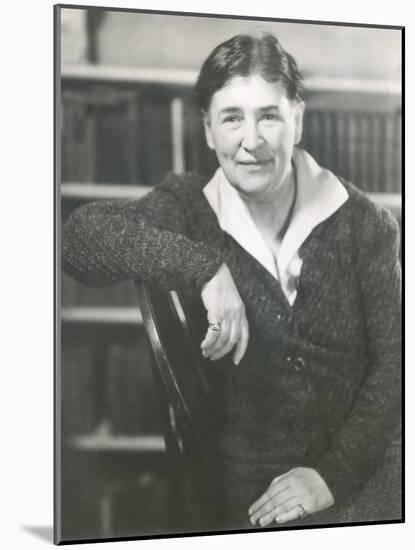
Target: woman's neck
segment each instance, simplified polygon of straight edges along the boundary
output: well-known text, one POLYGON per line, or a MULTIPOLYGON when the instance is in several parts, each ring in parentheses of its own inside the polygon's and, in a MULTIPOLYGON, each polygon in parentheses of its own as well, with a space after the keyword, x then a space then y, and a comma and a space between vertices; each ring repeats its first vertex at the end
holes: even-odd
POLYGON ((268 237, 277 238, 279 234, 286 224, 288 226, 294 205, 296 194, 296 183, 294 170, 292 170, 286 180, 272 197, 269 197, 265 200, 255 200, 245 201, 246 204, 255 223, 262 233, 265 233, 268 237))

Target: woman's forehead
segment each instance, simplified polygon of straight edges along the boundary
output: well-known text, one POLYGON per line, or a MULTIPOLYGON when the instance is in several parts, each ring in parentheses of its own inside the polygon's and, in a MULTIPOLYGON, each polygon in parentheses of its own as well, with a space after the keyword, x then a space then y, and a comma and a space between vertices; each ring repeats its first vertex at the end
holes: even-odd
POLYGON ((276 106, 284 111, 290 104, 285 87, 280 81, 274 82, 266 81, 260 74, 253 74, 248 76, 236 76, 231 79, 221 88, 213 94, 211 104, 211 110, 216 111, 233 108, 258 110, 270 106, 276 106))

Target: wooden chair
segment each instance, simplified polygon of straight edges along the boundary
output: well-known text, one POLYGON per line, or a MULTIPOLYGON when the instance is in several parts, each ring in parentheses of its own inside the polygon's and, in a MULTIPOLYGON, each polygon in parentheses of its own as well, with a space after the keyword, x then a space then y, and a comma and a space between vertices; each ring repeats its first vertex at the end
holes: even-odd
POLYGON ((199 348, 201 339, 195 332, 193 324, 189 322, 189 309, 185 301, 175 291, 164 292, 138 280, 136 287, 144 326, 153 356, 152 366, 156 389, 158 394, 164 428, 164 434, 168 459, 169 507, 171 514, 168 528, 173 531, 177 528, 181 532, 188 530, 199 531, 204 529, 210 503, 205 480, 200 476, 202 462, 206 459, 206 427, 209 421, 209 400, 210 388, 204 372, 203 359, 199 348))
MULTIPOLYGON (((166 446, 169 459, 170 508, 173 512, 169 527, 172 532, 177 528, 179 532, 208 530, 215 513, 213 500, 209 495, 209 481, 200 476, 200 466, 208 457, 207 426, 211 417, 209 407, 211 390, 205 374, 207 367, 200 352, 199 345, 203 334, 193 313, 192 306, 175 292, 164 292, 138 281, 136 285, 144 325, 153 354, 153 371, 160 402, 164 425, 166 446)), ((399 520, 401 516, 400 501, 401 470, 400 457, 400 438, 396 435, 385 459, 385 465, 373 477, 364 489, 338 509, 336 523, 348 523, 378 520, 399 520), (385 501, 383 514, 375 519, 371 504, 376 499, 385 501), (393 495, 387 496, 392 487, 393 495), (391 505, 391 496, 395 504, 391 505)), ((320 520, 316 514, 316 523, 330 523, 330 512, 326 520, 320 520)))

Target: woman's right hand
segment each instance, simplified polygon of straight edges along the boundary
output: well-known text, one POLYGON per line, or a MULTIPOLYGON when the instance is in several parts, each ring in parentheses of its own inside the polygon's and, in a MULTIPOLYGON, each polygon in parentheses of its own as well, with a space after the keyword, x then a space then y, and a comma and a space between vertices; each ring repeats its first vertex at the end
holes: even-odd
POLYGON ((216 331, 209 328, 201 345, 203 355, 213 360, 220 359, 234 348, 233 362, 236 366, 245 354, 247 348, 249 336, 249 330, 244 306, 232 276, 226 264, 222 265, 214 276, 203 288, 201 295, 203 303, 207 311, 208 324, 219 324, 220 329, 216 331))

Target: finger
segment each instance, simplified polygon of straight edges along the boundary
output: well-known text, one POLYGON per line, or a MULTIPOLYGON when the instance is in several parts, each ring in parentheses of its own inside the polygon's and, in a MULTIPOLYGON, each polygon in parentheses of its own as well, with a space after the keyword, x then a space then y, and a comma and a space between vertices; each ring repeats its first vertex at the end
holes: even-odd
POLYGON ((292 469, 287 472, 276 477, 272 480, 271 485, 276 485, 292 477, 294 469, 292 469))
POLYGON ((277 508, 273 508, 273 510, 266 514, 261 517, 258 522, 263 527, 270 525, 274 521, 276 521, 276 518, 283 514, 287 514, 293 510, 293 508, 297 508, 297 516, 299 512, 298 509, 298 500, 296 497, 292 497, 285 502, 277 508))
POLYGON ((216 339, 208 346, 204 346, 203 350, 205 357, 209 357, 213 354, 221 349, 224 345, 228 341, 229 337, 230 326, 228 321, 225 319, 221 322, 220 331, 215 334, 219 334, 216 339))
POLYGON ((217 360, 222 358, 234 348, 235 344, 235 342, 231 340, 228 340, 228 342, 224 344, 224 346, 220 349, 211 355, 210 354, 210 359, 213 360, 217 360))
POLYGON ((239 321, 232 321, 230 328, 228 341, 224 343, 221 349, 220 349, 210 356, 211 360, 216 360, 221 358, 231 351, 231 350, 239 340, 241 327, 239 321))
POLYGON ((216 331, 209 329, 208 329, 205 336, 204 340, 202 341, 201 346, 202 350, 211 347, 219 336, 220 331, 216 331))
MULTIPOLYGON (((204 339, 201 344, 201 348, 211 346, 216 340, 219 336, 220 330, 213 330, 208 328, 204 339)), ((207 319, 209 326, 216 324, 221 325, 221 320, 220 315, 216 312, 211 309, 207 311, 207 319)))
POLYGON ((201 344, 202 350, 211 347, 219 337, 223 322, 219 318, 218 314, 214 314, 209 311, 207 313, 207 318, 209 325, 205 337, 201 344), (210 325, 219 325, 219 330, 211 330, 210 325))
POLYGON ((285 487, 285 488, 276 493, 259 507, 256 511, 250 514, 250 520, 252 524, 256 524, 256 522, 273 511, 284 502, 287 501, 294 496, 291 491, 289 487, 285 487))
POLYGON ((244 315, 241 324, 241 334, 239 339, 236 345, 233 361, 235 365, 238 365, 245 353, 248 345, 249 336, 249 332, 248 323, 244 315))
POLYGON ((248 511, 249 515, 252 515, 256 513, 265 505, 275 497, 278 497, 279 494, 284 492, 290 488, 288 484, 277 486, 271 484, 267 490, 256 502, 252 504, 248 511))
POLYGON ((255 502, 251 506, 248 513, 253 513, 258 510, 261 506, 275 494, 284 487, 289 485, 286 483, 280 484, 284 481, 288 481, 288 479, 291 475, 291 470, 275 478, 272 481, 268 488, 262 496, 255 502))
POLYGON ((302 509, 298 504, 295 506, 290 510, 286 512, 279 513, 277 512, 275 519, 275 521, 279 524, 281 524, 298 519, 304 518, 305 516, 309 514, 306 513, 306 515, 302 515, 302 509))

